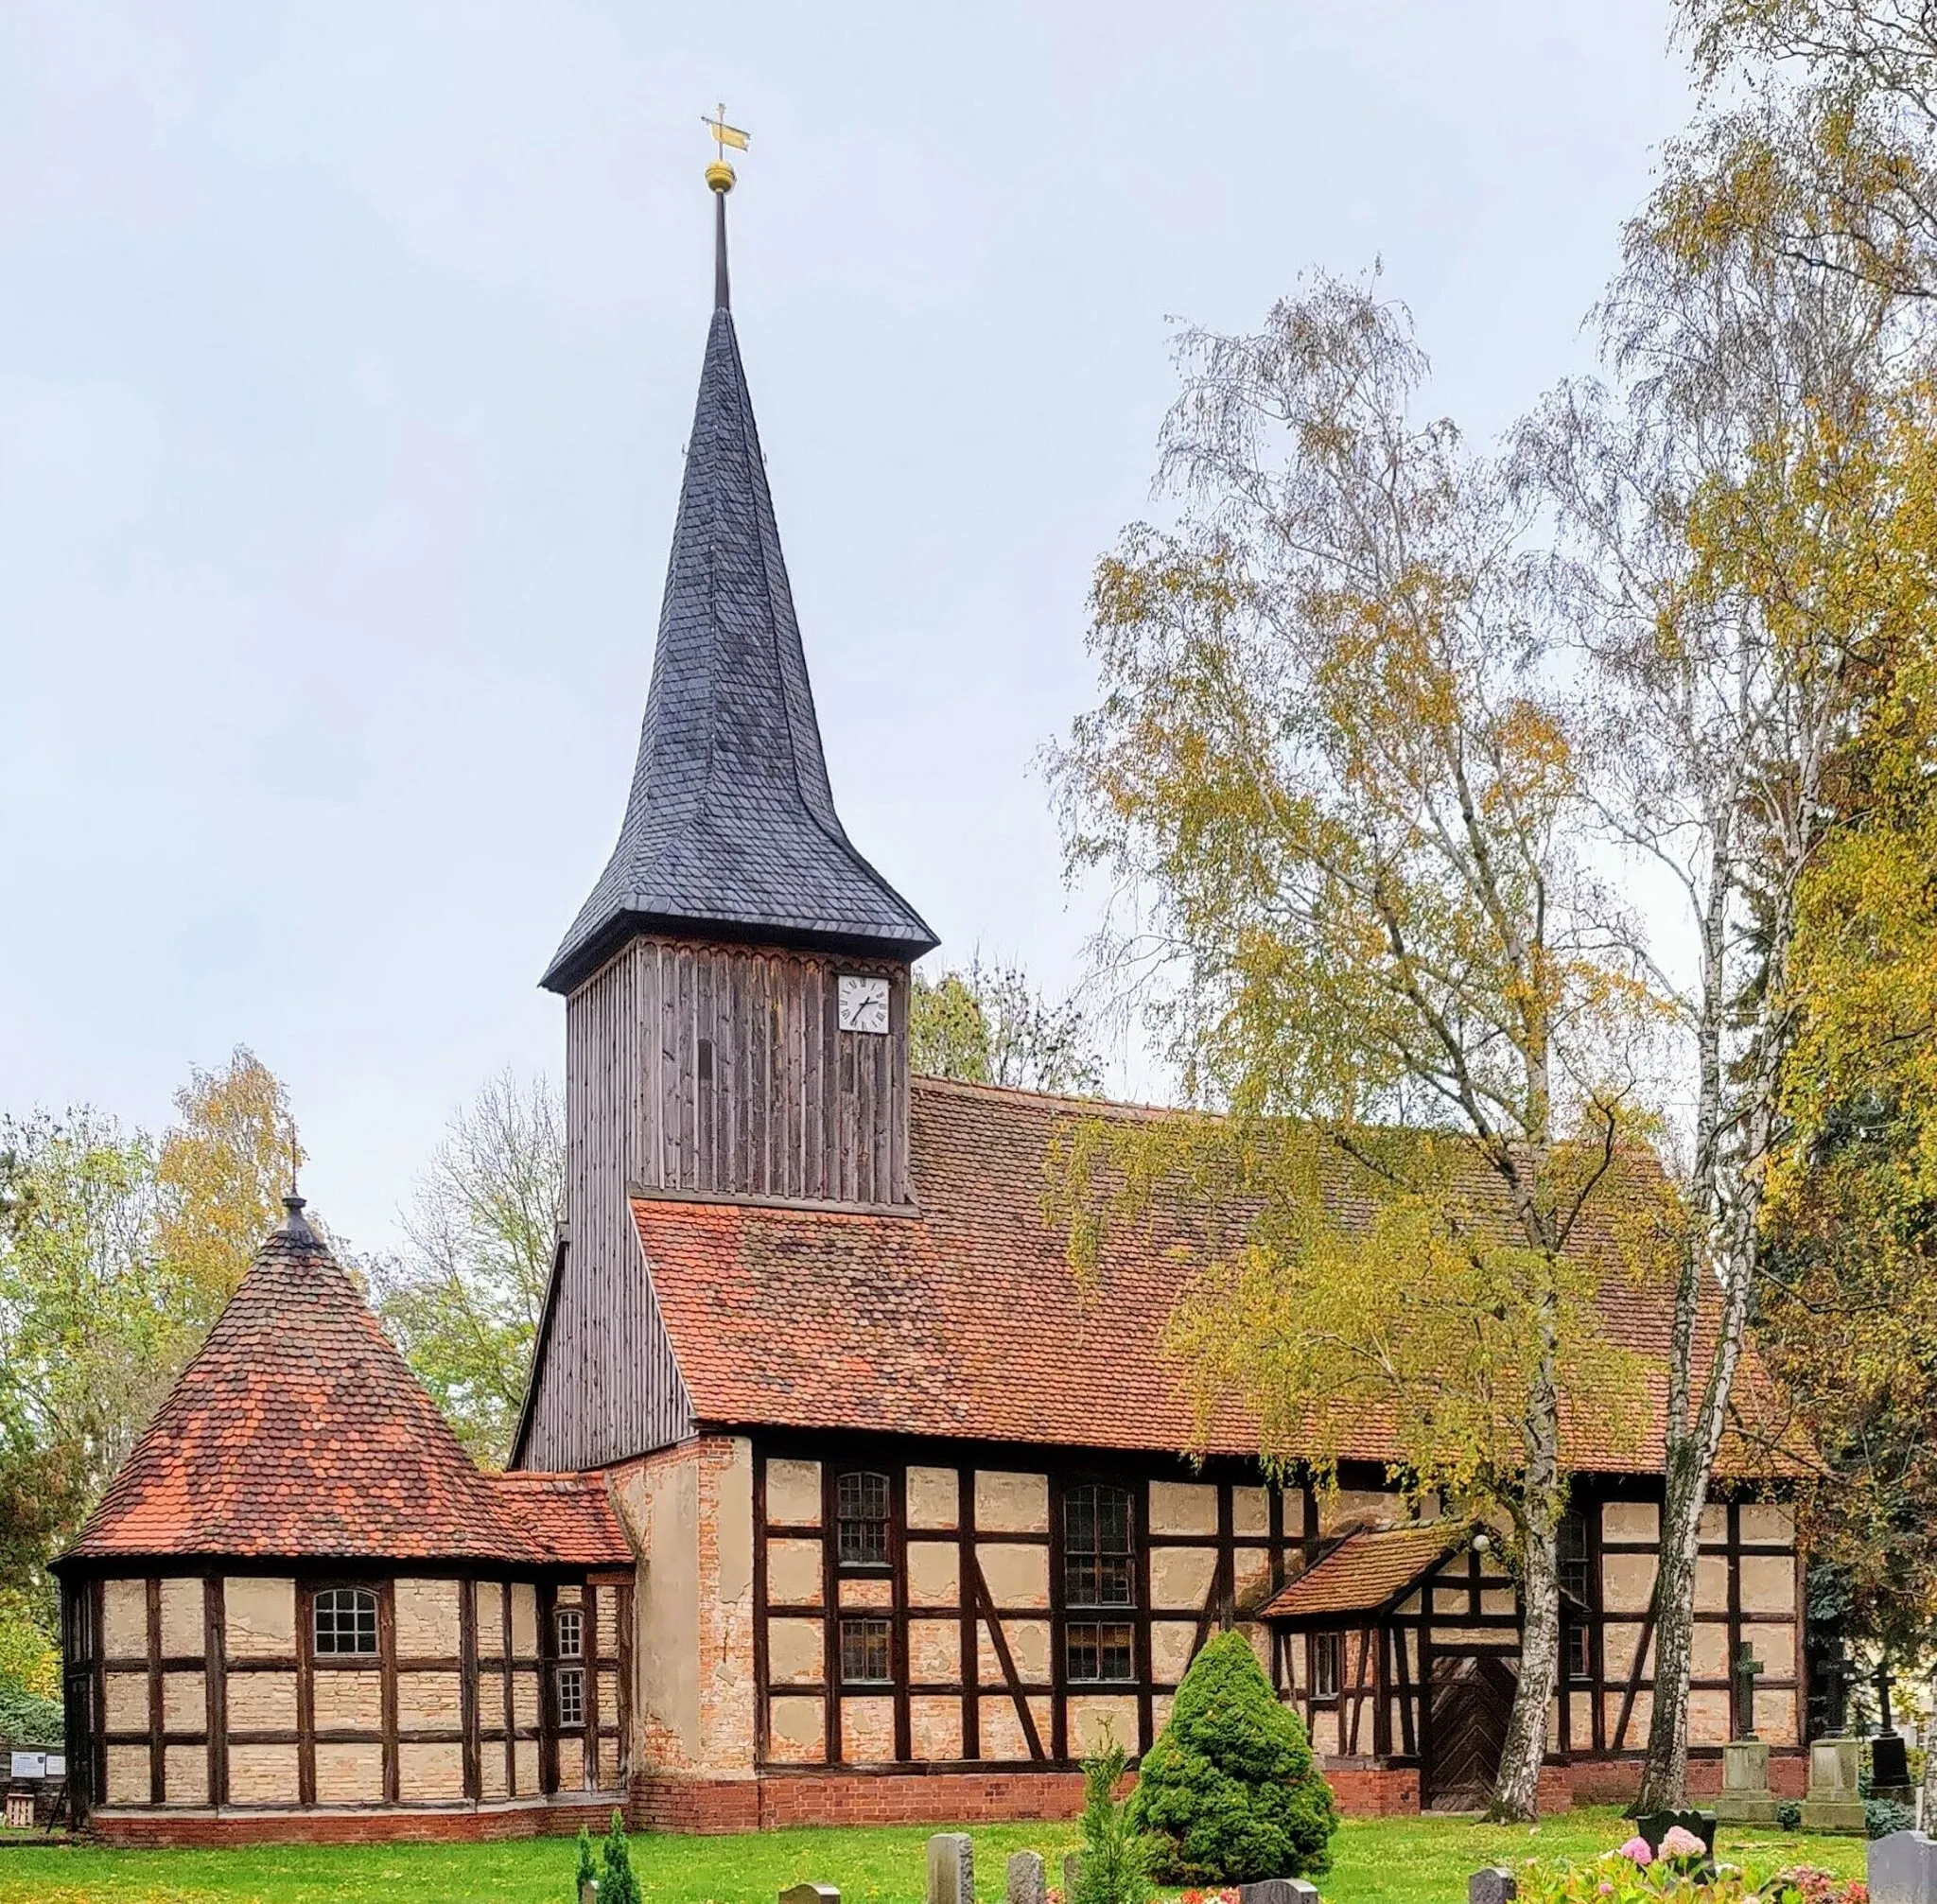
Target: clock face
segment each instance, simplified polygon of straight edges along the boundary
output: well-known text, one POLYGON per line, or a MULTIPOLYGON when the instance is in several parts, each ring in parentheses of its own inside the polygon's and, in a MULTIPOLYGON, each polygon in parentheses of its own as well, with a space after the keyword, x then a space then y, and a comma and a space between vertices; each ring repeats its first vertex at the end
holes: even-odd
POLYGON ((837 994, 839 1025, 842 1030, 884 1035, 889 1030, 889 982, 885 977, 842 973, 838 978, 837 994))

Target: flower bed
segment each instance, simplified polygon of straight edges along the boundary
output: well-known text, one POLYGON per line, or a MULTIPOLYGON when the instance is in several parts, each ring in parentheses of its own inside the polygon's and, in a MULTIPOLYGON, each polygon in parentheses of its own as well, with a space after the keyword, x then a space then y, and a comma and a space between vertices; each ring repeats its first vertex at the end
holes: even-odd
POLYGON ((1562 1863, 1529 1860, 1516 1877, 1520 1904, 1869 1904, 1866 1885, 1809 1866, 1756 1865, 1719 1861, 1710 1869, 1702 1841, 1677 1825, 1665 1834, 1657 1856, 1639 1836, 1595 1859, 1562 1863))

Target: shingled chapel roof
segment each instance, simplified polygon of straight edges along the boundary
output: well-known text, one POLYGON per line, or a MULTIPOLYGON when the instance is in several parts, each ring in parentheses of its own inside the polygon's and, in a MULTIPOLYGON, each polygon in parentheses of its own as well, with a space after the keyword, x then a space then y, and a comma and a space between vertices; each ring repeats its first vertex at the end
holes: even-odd
POLYGON ((479 1469, 291 1197, 285 1224, 268 1238, 234 1295, 61 1563, 131 1556, 198 1555, 288 1560, 464 1561, 519 1566, 630 1565, 633 1555, 599 1476, 520 1475, 515 1481, 479 1469))
POLYGON ((834 809, 805 659, 747 385, 724 290, 724 253, 683 480, 638 754, 619 842, 542 980, 552 990, 567 994, 630 935, 649 930, 742 937, 914 958, 938 943, 926 923, 851 845, 834 809))
MULTIPOLYGON (((909 1216, 637 1197, 631 1204, 647 1270, 693 1424, 846 1429, 1108 1449, 1256 1455, 1259 1424, 1235 1405, 1200 1424, 1163 1343, 1168 1319, 1205 1256, 1188 1208, 1110 1230, 1093 1288, 1078 1289, 1066 1257, 1066 1231, 1045 1212, 1045 1163, 1054 1134, 1080 1118, 1146 1119, 1174 1113, 917 1078, 911 1092, 911 1174, 918 1208, 909 1216)), ((1571 1394, 1562 1401, 1563 1456, 1578 1471, 1658 1472, 1662 1464, 1673 1289, 1663 1280, 1634 1281, 1605 1207, 1587 1220, 1580 1252, 1599 1272, 1598 1310, 1607 1337, 1637 1357, 1640 1391, 1632 1398, 1571 1394)), ((1385 1464, 1399 1453, 1390 1424, 1365 1409, 1343 1440, 1342 1459, 1385 1464)), ((1772 1413, 1766 1379, 1748 1354, 1736 1389, 1739 1414, 1772 1413)), ((1721 1473, 1754 1473, 1759 1458, 1732 1433, 1718 1467, 1721 1473)))

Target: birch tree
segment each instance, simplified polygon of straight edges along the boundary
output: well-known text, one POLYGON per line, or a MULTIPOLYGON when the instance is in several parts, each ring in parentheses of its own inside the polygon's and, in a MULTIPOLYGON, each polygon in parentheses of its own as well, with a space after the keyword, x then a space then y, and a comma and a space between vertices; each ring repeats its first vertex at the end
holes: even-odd
MULTIPOLYGON (((1593 780, 1599 814, 1612 838, 1658 875, 1681 921, 1638 948, 1683 1037, 1687 1233, 1677 1280, 1667 1427, 1667 1485, 1654 1615, 1654 1693, 1641 1808, 1683 1802, 1697 1529, 1729 1418, 1756 1276, 1769 1177, 1784 1144, 1783 1080, 1799 1024, 1792 969, 1801 885, 1831 820, 1827 781, 1852 725, 1875 616, 1850 556, 1856 529, 1874 501, 1879 395, 1894 373, 1896 293, 1863 271, 1824 271, 1753 210, 1761 126, 1721 119, 1670 153, 1662 187, 1624 235, 1624 266, 1600 313, 1616 391, 1582 384, 1556 393, 1522 437, 1526 463, 1557 510, 1569 552, 1559 571, 1563 610, 1579 635, 1604 720, 1593 780)), ((1835 221, 1826 210, 1811 228, 1827 238, 1835 221)))
POLYGON ((1391 1424, 1403 1480, 1508 1519, 1526 1615, 1518 1686, 1492 1804, 1497 1816, 1530 1817, 1559 1655, 1556 1532, 1567 1493, 1560 1389, 1607 1353, 1576 1245, 1582 1220, 1600 1210, 1637 1115, 1648 1005, 1628 961, 1626 924, 1578 852, 1583 801, 1571 718, 1527 580, 1524 510, 1492 460, 1470 453, 1452 424, 1417 415, 1427 366, 1405 310, 1370 288, 1320 278, 1277 307, 1257 336, 1182 335, 1183 390, 1162 430, 1160 480, 1182 498, 1176 528, 1133 527, 1096 571, 1091 638, 1104 693, 1052 760, 1073 869, 1108 868, 1129 909, 1099 943, 1104 964, 1130 980, 1192 1100, 1225 1115, 1080 1130, 1062 1162, 1079 1264, 1102 1223, 1188 1176, 1199 1241, 1215 1259, 1180 1313, 1172 1340, 1201 1381, 1205 1406, 1234 1389, 1265 1424, 1265 1454, 1327 1465, 1349 1429, 1373 1414, 1391 1424), (1327 1221, 1328 1186, 1374 1214, 1356 1225, 1327 1221), (1212 1237, 1206 1213, 1221 1196, 1233 1221, 1212 1237))
POLYGON ((542 1074, 525 1079, 508 1069, 488 1082, 450 1118, 443 1142, 419 1179, 401 1220, 407 1246, 398 1255, 366 1262, 380 1319, 464 1443, 484 1461, 501 1464, 507 1459, 527 1383, 532 1346, 564 1210, 565 1147, 562 1112, 555 1088, 542 1074))

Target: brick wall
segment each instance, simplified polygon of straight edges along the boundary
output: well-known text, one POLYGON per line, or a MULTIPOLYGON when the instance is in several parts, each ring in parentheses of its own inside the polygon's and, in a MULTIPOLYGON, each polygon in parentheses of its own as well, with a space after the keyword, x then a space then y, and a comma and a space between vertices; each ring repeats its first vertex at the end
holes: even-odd
POLYGON ((1324 1773, 1341 1810, 1351 1816, 1386 1816, 1413 1814, 1420 1809, 1420 1780, 1417 1769, 1337 1768, 1324 1773))
POLYGON ((1076 1772, 1015 1773, 877 1773, 817 1771, 731 1781, 636 1777, 627 1815, 637 1827, 712 1833, 803 1825, 854 1825, 901 1824, 968 1825, 1074 1818, 1083 1807, 1083 1779, 1076 1772))
MULTIPOLYGON (((1578 1762, 1568 1768, 1549 1768, 1564 1772, 1576 1804, 1625 1806, 1632 1800, 1638 1789, 1642 1761, 1638 1755, 1631 1757, 1578 1762)), ((1779 1798, 1801 1798, 1807 1781, 1807 1756, 1800 1751, 1771 1752, 1769 1763, 1770 1789, 1779 1798)), ((1719 1755, 1690 1756, 1687 1770, 1687 1790, 1692 1799, 1712 1797, 1720 1791, 1722 1763, 1719 1755)))
POLYGON ((111 1846, 155 1848, 212 1848, 277 1843, 317 1844, 475 1842, 575 1833, 583 1824, 600 1834, 608 1826, 614 1800, 610 1795, 567 1803, 519 1804, 481 1809, 238 1812, 95 1812, 86 1835, 111 1846))

